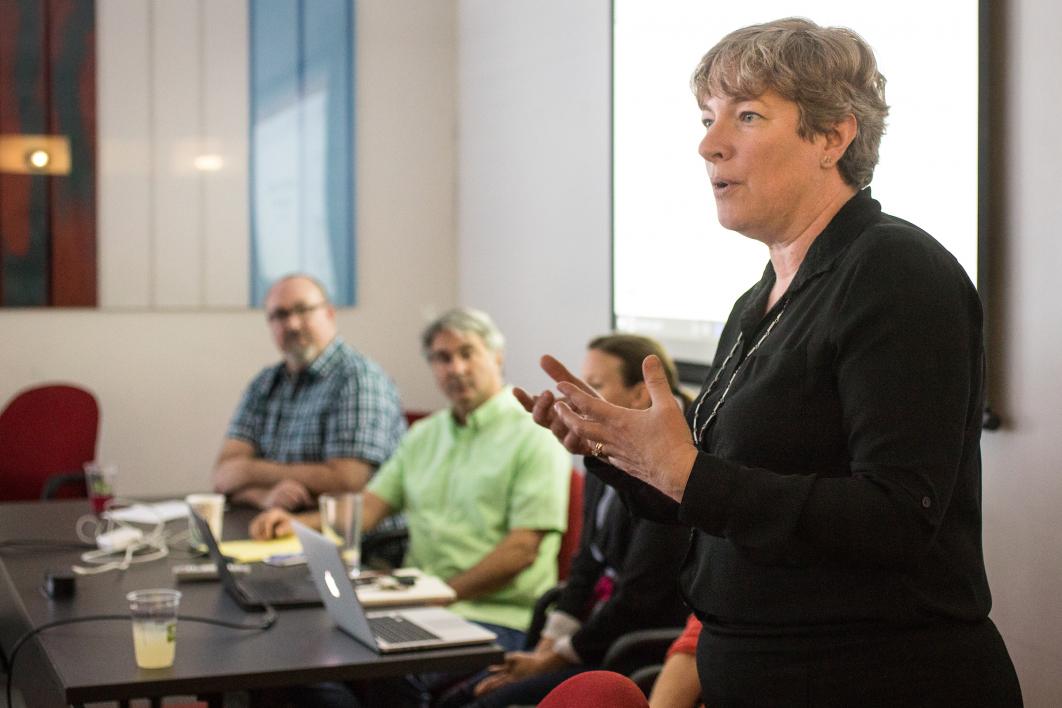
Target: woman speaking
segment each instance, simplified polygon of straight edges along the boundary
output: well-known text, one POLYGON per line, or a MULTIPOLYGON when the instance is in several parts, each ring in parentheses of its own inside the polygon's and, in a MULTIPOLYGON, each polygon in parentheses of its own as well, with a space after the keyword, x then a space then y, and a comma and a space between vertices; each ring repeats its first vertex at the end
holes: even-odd
MULTIPOLYGON (((526 407, 574 453, 594 456, 587 469, 617 488, 626 503, 645 517, 691 526, 695 531, 679 580, 689 603, 704 625, 696 659, 706 706, 859 706, 1021 705, 1020 688, 1003 641, 988 617, 991 602, 981 549, 979 440, 983 400, 982 310, 977 293, 955 258, 917 226, 884 213, 869 191, 887 111, 882 78, 871 49, 856 33, 789 18, 733 31, 706 54, 691 79, 705 130, 700 146, 722 226, 765 244, 770 260, 759 282, 738 299, 723 330, 712 373, 684 419, 655 357, 642 364, 653 405, 644 411, 610 405, 550 356, 542 364, 562 395, 516 393, 526 407)), ((925 106, 926 129, 947 126, 947 106, 925 106)), ((925 159, 911 159, 911 180, 924 176, 925 159)))

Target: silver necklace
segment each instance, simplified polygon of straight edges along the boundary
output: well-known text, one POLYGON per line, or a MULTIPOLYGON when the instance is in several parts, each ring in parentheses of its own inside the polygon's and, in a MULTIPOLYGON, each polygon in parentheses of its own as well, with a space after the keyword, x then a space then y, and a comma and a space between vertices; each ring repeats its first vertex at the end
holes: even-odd
POLYGON ((703 403, 713 391, 722 373, 739 347, 743 337, 743 333, 739 332, 737 339, 709 384, 699 398, 694 411, 692 430, 694 444, 697 445, 712 422, 727 396, 737 376, 751 356, 761 345, 781 318, 787 307, 791 298, 787 295, 777 313, 764 332, 748 351, 743 359, 735 368, 725 388, 714 406, 703 423, 698 428, 698 419, 703 403))

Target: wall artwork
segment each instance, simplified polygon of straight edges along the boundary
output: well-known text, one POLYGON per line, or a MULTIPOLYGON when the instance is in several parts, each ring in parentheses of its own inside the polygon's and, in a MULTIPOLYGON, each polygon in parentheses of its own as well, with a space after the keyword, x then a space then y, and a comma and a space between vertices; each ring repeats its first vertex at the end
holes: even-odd
POLYGON ((3 0, 0 15, 0 307, 94 307, 97 301, 95 1, 91 0, 3 0))

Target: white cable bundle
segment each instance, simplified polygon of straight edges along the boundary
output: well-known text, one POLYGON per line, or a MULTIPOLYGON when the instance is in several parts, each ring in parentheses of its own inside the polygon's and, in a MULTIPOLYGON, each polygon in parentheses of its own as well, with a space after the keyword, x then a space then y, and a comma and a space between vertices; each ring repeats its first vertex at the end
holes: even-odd
POLYGON ((148 562, 164 558, 169 554, 168 540, 165 531, 165 521, 160 518, 153 529, 147 533, 132 525, 116 521, 109 517, 102 519, 93 515, 86 515, 79 518, 76 524, 76 533, 83 542, 96 544, 100 548, 81 554, 81 561, 91 567, 73 565, 71 570, 80 575, 97 574, 114 570, 125 570, 133 564, 148 562))

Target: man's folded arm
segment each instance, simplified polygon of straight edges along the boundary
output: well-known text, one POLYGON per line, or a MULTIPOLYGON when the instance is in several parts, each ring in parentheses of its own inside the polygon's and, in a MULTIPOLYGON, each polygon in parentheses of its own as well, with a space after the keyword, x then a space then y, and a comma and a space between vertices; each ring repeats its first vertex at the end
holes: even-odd
POLYGON ((255 447, 245 440, 230 438, 225 441, 214 468, 213 479, 215 490, 231 495, 255 488, 270 489, 283 480, 291 480, 302 485, 313 495, 332 492, 359 491, 365 486, 372 474, 374 466, 362 460, 351 458, 335 458, 320 462, 280 463, 257 457, 255 447))
POLYGON ((458 599, 470 599, 494 592, 506 586, 521 572, 532 565, 537 558, 539 546, 546 532, 532 529, 512 529, 494 548, 476 564, 463 572, 446 580, 455 591, 458 599))

